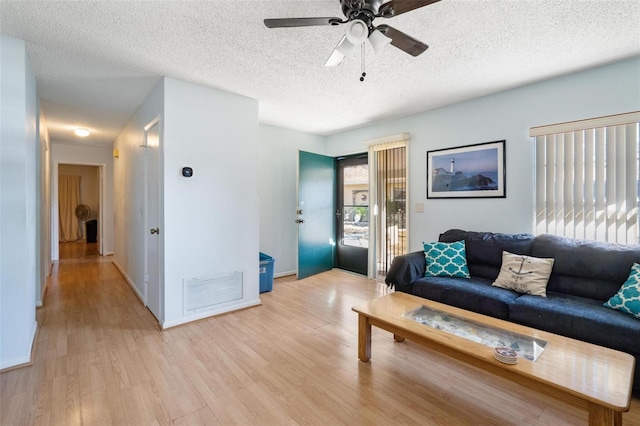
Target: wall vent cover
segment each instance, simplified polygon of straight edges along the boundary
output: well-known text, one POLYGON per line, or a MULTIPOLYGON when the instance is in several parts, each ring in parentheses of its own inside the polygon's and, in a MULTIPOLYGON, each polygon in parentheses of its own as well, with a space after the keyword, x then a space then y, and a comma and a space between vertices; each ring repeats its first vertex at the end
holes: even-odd
POLYGON ((213 308, 217 305, 234 301, 239 300, 243 298, 243 272, 237 272, 185 279, 183 280, 184 296, 184 313, 195 313, 213 308))

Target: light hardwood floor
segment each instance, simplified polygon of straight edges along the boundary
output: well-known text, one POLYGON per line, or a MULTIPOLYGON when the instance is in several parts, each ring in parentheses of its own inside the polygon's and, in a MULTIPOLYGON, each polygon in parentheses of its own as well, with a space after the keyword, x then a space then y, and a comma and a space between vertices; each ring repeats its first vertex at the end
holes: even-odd
MULTIPOLYGON (((34 365, 0 374, 0 425, 44 424, 59 425, 243 424, 262 425, 316 424, 321 425, 411 425, 543 425, 586 424, 586 413, 444 357, 411 342, 395 343, 391 334, 374 328, 371 363, 360 363, 357 352, 357 316, 350 307, 387 292, 386 287, 351 274, 333 271, 300 281, 291 278, 275 279, 273 291, 260 295, 264 305, 162 331, 107 258, 76 255, 56 264, 45 305, 36 315, 40 326, 34 365)), ((623 416, 625 425, 640 426, 640 400, 634 398, 631 411, 623 416)))

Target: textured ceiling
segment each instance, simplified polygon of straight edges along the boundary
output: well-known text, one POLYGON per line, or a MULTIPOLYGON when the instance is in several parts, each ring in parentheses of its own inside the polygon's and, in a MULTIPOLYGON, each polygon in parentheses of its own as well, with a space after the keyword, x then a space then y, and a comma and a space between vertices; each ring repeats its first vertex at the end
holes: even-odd
POLYGON ((368 44, 365 49, 366 80, 360 83, 361 59, 359 52, 337 67, 325 68, 324 63, 344 33, 346 26, 266 29, 263 18, 327 16, 342 16, 339 1, 256 1, 0 1, 0 33, 25 40, 37 79, 38 90, 54 141, 74 139, 68 129, 79 124, 95 130, 89 141, 110 144, 162 75, 243 95, 260 101, 260 122, 326 135, 385 119, 422 111, 633 56, 640 55, 640 1, 594 0, 446 0, 387 20, 378 17, 374 24, 386 23, 428 44, 431 48, 416 59, 390 45, 377 57, 368 44))

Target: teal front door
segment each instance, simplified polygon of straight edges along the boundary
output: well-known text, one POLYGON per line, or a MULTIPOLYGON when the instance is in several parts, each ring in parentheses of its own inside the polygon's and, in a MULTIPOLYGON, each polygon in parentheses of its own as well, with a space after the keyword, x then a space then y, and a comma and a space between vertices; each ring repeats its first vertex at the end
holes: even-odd
POLYGON ((321 155, 300 151, 298 167, 298 202, 296 223, 298 227, 298 270, 297 277, 300 279, 333 269, 335 242, 335 162, 333 158, 321 155))

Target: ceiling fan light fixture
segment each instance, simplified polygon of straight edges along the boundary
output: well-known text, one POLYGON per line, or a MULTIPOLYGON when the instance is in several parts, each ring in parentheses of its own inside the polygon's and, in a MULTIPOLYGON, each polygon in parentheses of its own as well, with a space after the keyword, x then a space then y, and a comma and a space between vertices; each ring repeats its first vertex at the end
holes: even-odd
POLYGON ((359 45, 369 39, 376 54, 380 52, 389 44, 415 57, 423 53, 429 46, 403 32, 385 24, 378 25, 377 28, 373 26, 374 18, 389 18, 409 12, 438 2, 441 0, 339 0, 344 18, 334 17, 314 17, 292 18, 264 19, 264 23, 269 28, 281 28, 337 25, 346 24, 346 34, 338 45, 325 64, 325 66, 336 66, 359 45))
POLYGON ((349 42, 355 46, 360 44, 364 42, 367 38, 369 34, 368 28, 365 22, 359 19, 355 19, 347 24, 346 36, 349 42))
POLYGON ((392 39, 388 37, 378 30, 376 29, 371 32, 368 38, 369 41, 372 46, 375 53, 378 54, 384 50, 386 46, 391 43, 392 39))
POLYGON ((356 45, 351 43, 348 39, 349 38, 344 37, 336 48, 337 52, 338 51, 345 57, 349 56, 355 49, 356 45))

